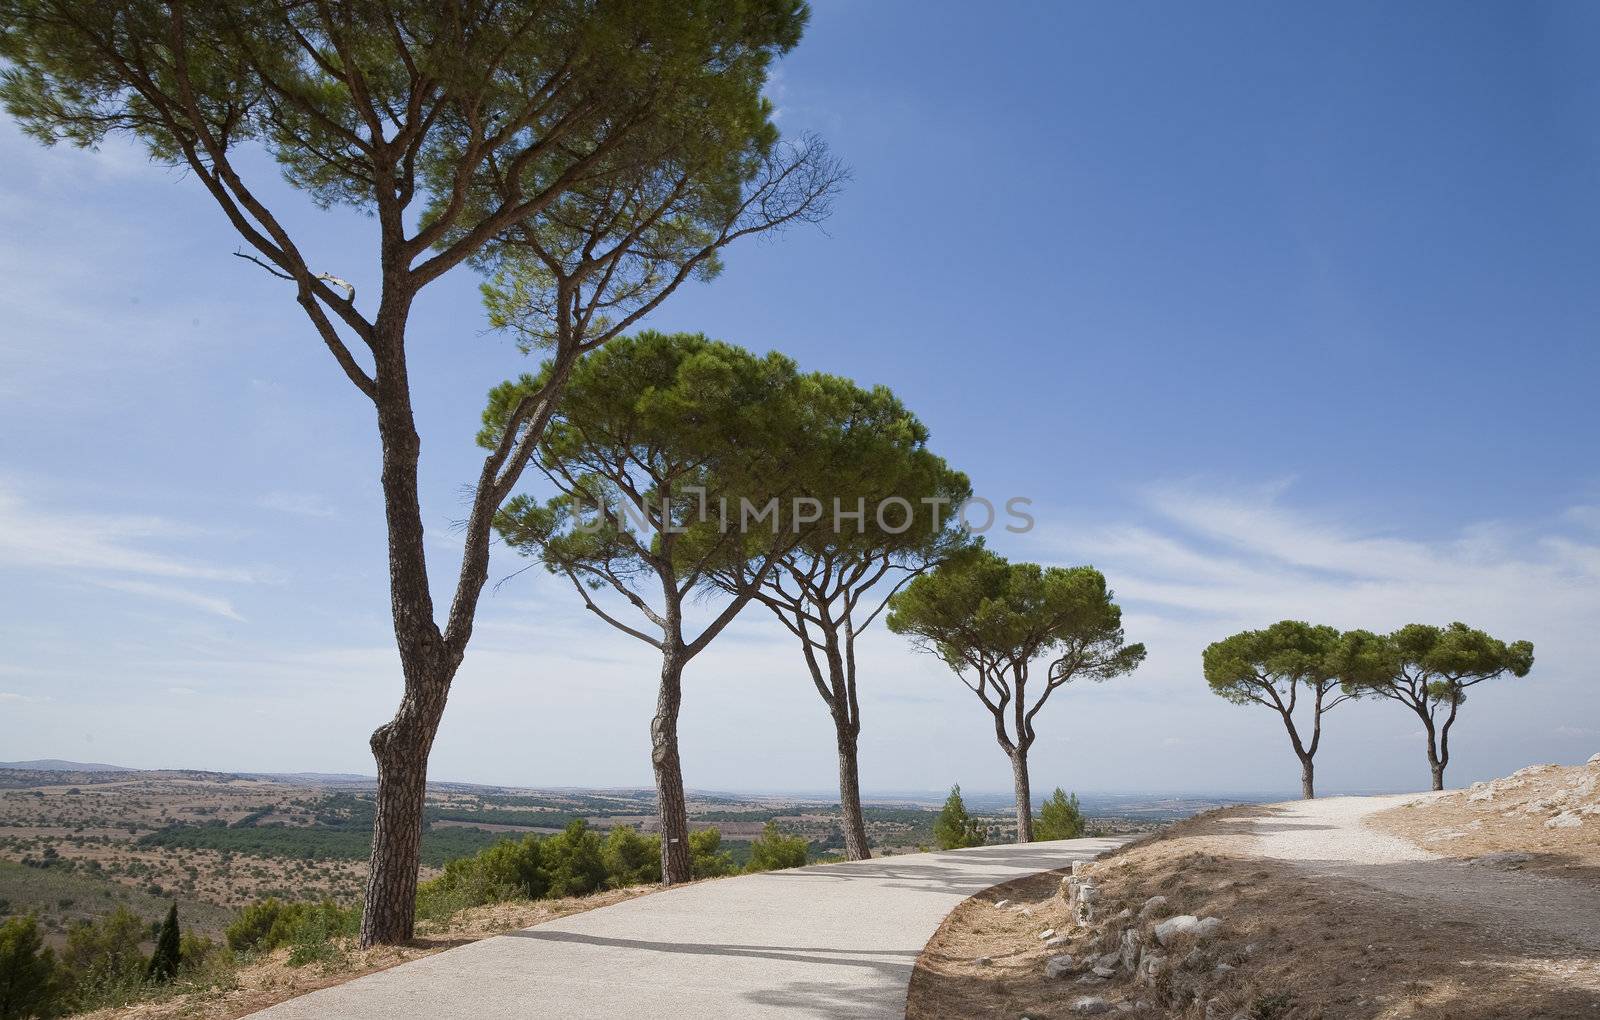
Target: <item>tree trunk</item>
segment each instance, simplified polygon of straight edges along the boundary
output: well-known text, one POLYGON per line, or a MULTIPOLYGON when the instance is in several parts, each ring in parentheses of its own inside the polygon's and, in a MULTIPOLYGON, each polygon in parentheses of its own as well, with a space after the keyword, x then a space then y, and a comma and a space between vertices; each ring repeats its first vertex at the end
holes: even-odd
POLYGON ((1313 758, 1307 757, 1302 758, 1302 793, 1303 799, 1315 799, 1313 758))
POLYGON ((359 942, 362 947, 408 942, 413 933, 428 758, 460 658, 447 651, 435 618, 428 577, 418 486, 419 439, 414 426, 404 353, 405 300, 385 301, 378 314, 376 351, 377 417, 381 441, 381 482, 384 494, 393 624, 404 677, 404 694, 394 719, 375 730, 369 742, 379 770, 372 848, 359 942))
POLYGON ((396 749, 378 760, 378 785, 372 848, 360 933, 360 946, 405 944, 413 937, 415 898, 418 881, 428 750, 414 748, 396 749))
POLYGON ((686 882, 692 879, 691 858, 688 842, 689 831, 677 736, 677 724, 681 701, 682 652, 664 652, 657 709, 651 725, 652 758, 657 790, 661 837, 661 856, 663 883, 667 885, 686 882))
POLYGON ((1437 749, 1437 738, 1435 729, 1430 720, 1425 719, 1427 744, 1427 754, 1431 775, 1432 784, 1431 789, 1435 791, 1442 791, 1445 766, 1437 749))
POLYGON ((860 797, 858 767, 858 733, 854 727, 835 718, 838 754, 840 803, 847 860, 866 860, 871 858, 870 846, 865 827, 860 797))
POLYGON ((1025 750, 1018 748, 1011 756, 1016 796, 1017 843, 1025 843, 1033 841, 1033 825, 1030 784, 1025 750))

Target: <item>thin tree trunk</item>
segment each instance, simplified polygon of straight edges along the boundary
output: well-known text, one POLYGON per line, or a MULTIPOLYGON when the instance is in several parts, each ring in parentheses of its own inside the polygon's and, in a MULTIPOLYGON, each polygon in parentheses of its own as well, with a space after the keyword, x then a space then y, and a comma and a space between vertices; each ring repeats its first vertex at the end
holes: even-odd
POLYGON ((681 701, 682 652, 664 651, 657 710, 651 725, 652 759, 656 783, 661 835, 661 857, 663 884, 668 885, 686 882, 692 879, 691 857, 688 842, 689 831, 677 736, 677 724, 681 701))
POLYGON ((1315 799, 1314 776, 1314 769, 1313 760, 1310 756, 1306 756, 1301 759, 1302 767, 1302 793, 1303 799, 1315 799))
POLYGON ((382 442, 381 483, 384 492, 390 574, 391 610, 404 681, 404 694, 394 719, 375 730, 369 742, 379 771, 372 849, 359 942, 362 947, 408 942, 414 931, 414 899, 418 876, 428 758, 460 657, 448 655, 435 618, 427 572, 417 476, 420 446, 410 403, 404 345, 407 300, 384 301, 377 320, 377 419, 382 442))
POLYGON ((1431 789, 1435 791, 1442 791, 1445 763, 1441 758, 1437 748, 1437 735, 1431 719, 1424 718, 1427 743, 1427 755, 1431 776, 1431 789))
POLYGON ((870 845, 865 827, 860 796, 858 768, 858 732, 855 726, 835 718, 839 768, 839 790, 846 857, 851 861, 871 859, 870 845))
POLYGON ((1030 785, 1026 755, 1026 750, 1018 748, 1011 756, 1016 796, 1017 843, 1025 843, 1033 841, 1033 824, 1030 785))

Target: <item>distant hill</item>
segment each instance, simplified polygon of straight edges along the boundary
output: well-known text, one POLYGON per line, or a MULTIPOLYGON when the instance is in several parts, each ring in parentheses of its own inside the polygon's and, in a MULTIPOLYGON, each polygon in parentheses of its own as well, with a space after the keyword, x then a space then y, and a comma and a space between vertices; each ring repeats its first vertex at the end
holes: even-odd
POLYGON ((54 772, 131 772, 139 770, 116 765, 97 763, 85 763, 54 759, 8 762, 0 762, 0 769, 54 772))

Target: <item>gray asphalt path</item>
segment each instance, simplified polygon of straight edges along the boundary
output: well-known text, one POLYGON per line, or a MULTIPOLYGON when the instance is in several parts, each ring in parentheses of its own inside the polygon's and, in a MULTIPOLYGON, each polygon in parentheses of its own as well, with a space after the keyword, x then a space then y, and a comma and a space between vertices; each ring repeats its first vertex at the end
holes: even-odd
POLYGON ((995 884, 1093 857, 1119 844, 1115 839, 1082 839, 902 856, 725 879, 680 887, 459 947, 297 998, 255 1014, 270 1020, 437 1018, 600 1018, 693 1016, 699 1018, 902 1017, 913 963, 948 912, 964 899, 995 884))

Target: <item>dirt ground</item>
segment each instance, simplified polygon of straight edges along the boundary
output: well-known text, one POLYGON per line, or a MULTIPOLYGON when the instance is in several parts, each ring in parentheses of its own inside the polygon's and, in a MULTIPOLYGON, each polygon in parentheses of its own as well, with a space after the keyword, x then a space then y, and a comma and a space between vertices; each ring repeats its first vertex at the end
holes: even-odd
POLYGON ((1587 766, 1533 765, 1508 777, 1383 812, 1369 821, 1374 828, 1402 837, 1435 854, 1470 863, 1507 870, 1521 870, 1580 882, 1600 893, 1600 757, 1587 766))
POLYGON ((1251 853, 1265 809, 1253 806, 1208 813, 1108 856, 1087 869, 1101 892, 1088 928, 1074 927, 1061 892, 1061 873, 1042 875, 989 890, 954 910, 919 959, 911 984, 907 1015, 910 1019, 1072 1017, 1079 997, 1099 996, 1120 1016, 1267 1020, 1563 1018, 1600 1017, 1600 955, 1576 946, 1503 939, 1480 925, 1433 916, 1390 891, 1251 853), (1155 921, 1178 914, 1218 917, 1222 927, 1212 939, 1181 936, 1164 950, 1172 965, 1153 981, 1141 982, 1117 964, 1105 978, 1083 968, 1119 946, 1121 933, 1130 928, 1149 946, 1155 921), (1073 957, 1074 968, 1062 977, 1046 976, 1046 960, 1064 954, 1073 957), (1161 894, 1168 902, 1142 921, 1137 916, 1147 900, 1161 894), (1041 936, 1050 929, 1065 939, 1049 946, 1041 936))
POLYGON ((418 938, 406 947, 385 947, 364 951, 343 943, 330 961, 295 967, 288 966, 289 949, 280 949, 237 968, 230 984, 215 988, 176 992, 172 997, 80 1015, 87 1020, 234 1020, 303 994, 467 943, 591 909, 603 907, 655 891, 656 886, 633 888, 559 900, 505 902, 460 911, 445 925, 418 922, 418 938))

